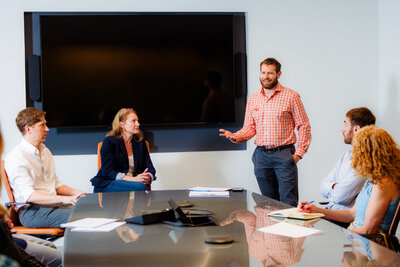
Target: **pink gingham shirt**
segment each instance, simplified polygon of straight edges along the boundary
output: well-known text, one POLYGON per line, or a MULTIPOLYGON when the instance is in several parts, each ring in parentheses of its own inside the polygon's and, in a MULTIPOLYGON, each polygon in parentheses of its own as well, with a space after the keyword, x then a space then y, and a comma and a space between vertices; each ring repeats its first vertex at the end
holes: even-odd
POLYGON ((252 94, 247 102, 245 118, 243 128, 233 134, 238 144, 247 141, 256 135, 255 144, 258 146, 264 146, 272 148, 285 145, 295 144, 297 140, 294 128, 298 130, 298 142, 295 154, 301 157, 306 153, 311 141, 311 128, 309 120, 299 94, 291 89, 283 87, 280 83, 278 83, 273 94, 269 97, 265 95, 263 88, 252 94))

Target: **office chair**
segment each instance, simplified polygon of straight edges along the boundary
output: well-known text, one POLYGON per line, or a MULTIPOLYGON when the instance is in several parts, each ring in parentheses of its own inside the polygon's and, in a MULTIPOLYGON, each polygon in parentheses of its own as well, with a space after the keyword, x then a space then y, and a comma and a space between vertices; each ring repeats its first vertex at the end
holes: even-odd
POLYGON ((363 236, 392 250, 398 253, 400 253, 400 245, 398 240, 396 236, 395 237, 396 232, 400 219, 400 202, 399 202, 390 227, 387 233, 368 234, 363 236))
MULTIPOLYGON (((101 156, 100 152, 103 142, 99 142, 97 147, 97 151, 98 171, 100 170, 101 166, 101 156)), ((150 153, 150 149, 148 141, 145 140, 145 142, 149 155, 150 153)), ((149 189, 150 191, 151 189, 151 184, 147 184, 147 185, 149 189)))
POLYGON ((1 176, 4 184, 7 191, 10 202, 5 203, 9 210, 9 216, 14 226, 10 231, 22 234, 34 235, 46 237, 50 236, 55 237, 59 237, 64 236, 64 230, 60 228, 30 228, 22 226, 19 220, 19 216, 18 212, 15 208, 15 198, 13 194, 13 191, 10 185, 8 176, 5 170, 4 163, 4 160, 1 161, 1 176))

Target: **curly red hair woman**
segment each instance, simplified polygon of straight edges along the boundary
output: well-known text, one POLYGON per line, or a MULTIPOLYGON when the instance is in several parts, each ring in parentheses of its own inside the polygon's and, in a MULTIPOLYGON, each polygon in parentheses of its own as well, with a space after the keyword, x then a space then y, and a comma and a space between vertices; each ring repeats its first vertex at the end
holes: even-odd
POLYGON ((366 126, 358 132, 352 142, 353 149, 352 158, 352 166, 356 173, 364 177, 368 177, 362 189, 357 197, 355 204, 351 209, 343 210, 331 210, 319 208, 311 204, 305 205, 308 202, 302 202, 298 205, 309 212, 320 212, 325 214, 327 219, 343 222, 351 222, 349 229, 358 234, 372 234, 381 231, 388 231, 400 199, 400 150, 398 146, 391 136, 386 131, 375 126, 366 126))

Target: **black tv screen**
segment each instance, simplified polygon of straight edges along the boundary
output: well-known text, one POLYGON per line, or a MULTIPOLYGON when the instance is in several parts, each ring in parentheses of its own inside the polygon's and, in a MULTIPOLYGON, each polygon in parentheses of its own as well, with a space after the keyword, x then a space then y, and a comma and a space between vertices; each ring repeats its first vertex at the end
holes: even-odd
POLYGON ((42 14, 38 17, 40 33, 40 49, 36 49, 40 57, 41 95, 40 104, 47 113, 46 117, 49 127, 109 126, 116 112, 122 107, 132 107, 137 111, 142 125, 185 124, 204 124, 215 123, 242 124, 245 103, 246 87, 245 48, 245 22, 243 13, 173 13, 71 14, 42 14))

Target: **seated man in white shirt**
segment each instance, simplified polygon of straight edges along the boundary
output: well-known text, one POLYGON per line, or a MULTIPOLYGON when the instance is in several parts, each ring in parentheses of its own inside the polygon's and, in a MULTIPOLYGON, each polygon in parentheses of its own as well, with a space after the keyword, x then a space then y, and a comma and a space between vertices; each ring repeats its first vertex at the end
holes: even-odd
POLYGON ((19 207, 19 218, 23 226, 36 228, 47 227, 60 227, 60 224, 67 222, 69 216, 72 211, 70 207, 74 205, 79 197, 84 196, 85 192, 71 188, 62 184, 55 173, 54 160, 50 151, 44 144, 49 130, 46 124, 45 116, 45 112, 32 108, 26 108, 19 113, 16 119, 17 126, 23 136, 21 142, 9 153, 5 159, 5 169, 8 175, 11 186, 13 190, 16 202, 26 202, 32 204, 19 207))
MULTIPOLYGON (((323 197, 330 199, 326 208, 328 209, 337 210, 350 209, 353 205, 358 194, 364 185, 365 179, 356 175, 354 171, 351 167, 351 163, 352 149, 342 154, 335 167, 323 181, 320 186, 320 191, 323 197)), ((376 119, 372 112, 368 108, 362 107, 352 109, 347 112, 342 131, 344 138, 344 142, 347 144, 351 144, 353 137, 362 127, 375 124, 376 119)))

